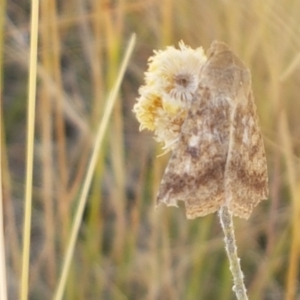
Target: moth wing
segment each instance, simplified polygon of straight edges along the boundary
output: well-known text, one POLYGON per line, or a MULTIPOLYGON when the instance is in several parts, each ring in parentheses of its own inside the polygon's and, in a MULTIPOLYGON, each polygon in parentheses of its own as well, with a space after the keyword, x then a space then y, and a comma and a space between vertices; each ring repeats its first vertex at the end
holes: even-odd
POLYGON ((230 120, 230 107, 225 99, 216 99, 209 89, 199 89, 198 99, 194 99, 193 104, 190 108, 187 116, 182 126, 179 140, 170 159, 162 179, 157 198, 157 204, 164 203, 168 206, 177 206, 177 201, 180 200, 185 202, 186 211, 187 217, 191 219, 209 214, 217 211, 224 202, 224 174, 227 155, 230 120), (214 105, 216 100, 219 105, 214 105))
POLYGON ((262 200, 267 199, 268 195, 268 185, 267 166, 264 145, 259 126, 259 122, 253 97, 252 92, 250 92, 246 101, 239 101, 236 107, 232 122, 231 147, 229 147, 228 160, 225 173, 225 187, 226 191, 230 196, 230 200, 228 204, 231 212, 235 215, 247 219, 250 215, 254 207, 262 200))

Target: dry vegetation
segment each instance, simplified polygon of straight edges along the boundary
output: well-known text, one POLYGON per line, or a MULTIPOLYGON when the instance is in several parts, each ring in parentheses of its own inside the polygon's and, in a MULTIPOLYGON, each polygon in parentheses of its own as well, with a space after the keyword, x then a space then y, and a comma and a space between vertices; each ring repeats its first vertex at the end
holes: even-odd
MULTIPOLYGON (((186 220, 184 209, 154 209, 154 199, 168 156, 157 157, 162 151, 147 133, 140 133, 132 110, 148 59, 154 49, 161 49, 182 40, 194 48, 202 45, 206 50, 213 39, 225 41, 252 71, 253 86, 267 152, 270 186, 270 199, 257 207, 248 221, 235 219, 236 236, 250 300, 300 299, 299 259, 300 253, 300 124, 299 120, 300 104, 299 92, 300 80, 300 32, 299 21, 300 1, 287 0, 271 1, 172 0, 64 1, 43 0, 40 4, 37 85, 32 203, 32 218, 29 277, 29 299, 53 299, 57 287, 69 244, 69 239, 99 124, 103 118, 107 98, 117 79, 121 62, 131 34, 136 32, 137 42, 123 81, 98 158, 65 288, 64 299, 162 299, 233 299, 231 276, 223 244, 221 228, 217 216, 213 215, 191 221, 186 220)), ((3 207, 7 270, 8 299, 18 299, 21 285, 25 200, 28 85, 30 42, 30 2, 23 0, 1 2, 0 32, 1 160, 3 207)))

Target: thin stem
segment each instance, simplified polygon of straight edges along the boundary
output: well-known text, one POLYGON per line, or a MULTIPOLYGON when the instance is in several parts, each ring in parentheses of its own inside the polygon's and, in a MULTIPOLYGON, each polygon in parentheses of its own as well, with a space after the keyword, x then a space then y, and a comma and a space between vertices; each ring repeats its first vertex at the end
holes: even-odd
POLYGON ((0 10, 0 47, 2 51, 0 53, 0 107, 1 111, 0 116, 0 299, 7 300, 7 290, 6 267, 5 243, 4 226, 4 216, 3 201, 2 178, 2 148, 3 150, 2 143, 2 121, 3 123, 2 116, 2 106, 3 84, 3 74, 2 76, 3 64, 4 33, 4 29, 5 7, 5 0, 0 10))
POLYGON ((29 279, 30 250, 31 234, 31 224, 32 202, 33 167, 34 157, 35 113, 36 99, 36 88, 37 66, 38 31, 39 9, 39 0, 33 0, 31 3, 31 27, 30 31, 31 33, 30 50, 29 73, 29 81, 28 104, 27 137, 26 173, 25 202, 23 233, 23 249, 21 282, 20 295, 20 299, 24 300, 28 299, 29 279))
POLYGON ((234 291, 236 295, 238 300, 248 300, 247 292, 244 283, 243 278, 244 278, 242 270, 241 271, 240 260, 237 254, 237 249, 232 218, 232 215, 228 209, 227 205, 223 205, 219 211, 219 215, 220 221, 225 237, 224 239, 226 251, 229 259, 231 273, 232 273, 234 281, 233 291, 234 291))
POLYGON ((84 211, 87 199, 88 192, 90 187, 101 146, 104 138, 109 121, 117 96, 118 92, 128 64, 131 55, 135 44, 135 35, 132 35, 128 46, 116 80, 115 84, 109 97, 104 111, 103 117, 99 125, 91 158, 89 164, 81 193, 79 200, 78 206, 76 210, 73 223, 65 257, 57 289, 54 298, 56 300, 62 300, 68 275, 74 251, 75 245, 78 235, 84 211))

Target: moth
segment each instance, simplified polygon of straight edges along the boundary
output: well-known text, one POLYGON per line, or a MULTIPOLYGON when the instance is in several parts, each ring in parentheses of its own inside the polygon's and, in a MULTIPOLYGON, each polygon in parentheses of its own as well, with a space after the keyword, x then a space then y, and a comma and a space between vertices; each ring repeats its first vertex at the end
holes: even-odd
POLYGON ((251 74, 244 64, 229 48, 225 43, 216 41, 212 43, 207 53, 207 61, 202 68, 199 75, 199 83, 193 98, 188 105, 187 115, 182 125, 178 141, 174 148, 161 182, 157 197, 157 205, 164 203, 168 206, 177 206, 177 201, 184 201, 187 217, 191 219, 215 212, 223 205, 227 205, 233 215, 247 219, 257 204, 268 197, 268 181, 265 151, 251 85, 251 74))

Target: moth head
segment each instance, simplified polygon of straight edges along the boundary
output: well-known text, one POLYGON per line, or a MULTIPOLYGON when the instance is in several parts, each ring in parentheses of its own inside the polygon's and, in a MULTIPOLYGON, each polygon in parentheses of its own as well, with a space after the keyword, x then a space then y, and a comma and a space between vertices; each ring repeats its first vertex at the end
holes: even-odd
POLYGON ((230 49, 226 43, 218 41, 214 40, 216 41, 213 41, 210 47, 207 51, 207 57, 209 58, 213 56, 217 55, 223 52, 227 52, 231 50, 230 49))
POLYGON ((251 88, 251 73, 244 64, 230 49, 226 44, 222 42, 214 41, 208 51, 207 50, 208 61, 203 68, 203 70, 200 76, 200 81, 209 84, 210 88, 218 92, 221 91, 228 96, 233 99, 242 99, 241 95, 249 95, 251 88))

